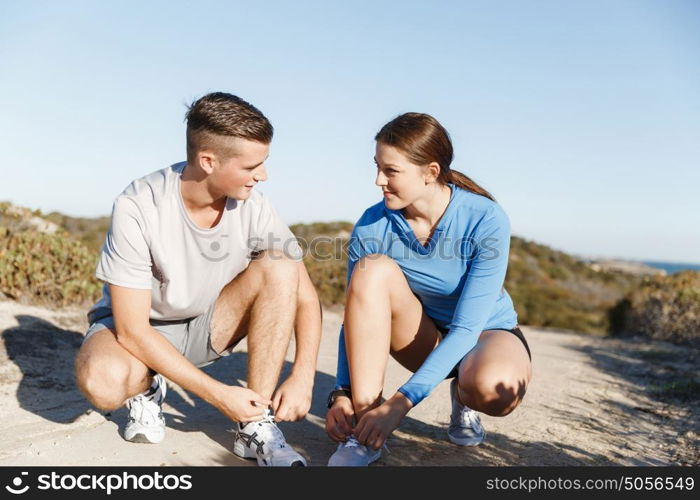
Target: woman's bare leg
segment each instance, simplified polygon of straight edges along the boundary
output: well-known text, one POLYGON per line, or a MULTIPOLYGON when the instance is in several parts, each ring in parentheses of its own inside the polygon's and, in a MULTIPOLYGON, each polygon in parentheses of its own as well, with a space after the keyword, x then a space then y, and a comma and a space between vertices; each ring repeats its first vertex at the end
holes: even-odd
POLYGON ((439 341, 440 336, 432 320, 423 312, 422 305, 411 290, 401 269, 391 258, 381 255, 370 255, 357 262, 349 283, 344 321, 346 349, 348 357, 355 415, 357 421, 368 411, 378 406, 381 402, 386 364, 390 352, 398 362, 413 372, 418 369, 439 341))
MULTIPOLYGON (((369 255, 356 263, 348 289, 345 317, 345 338, 356 419, 381 403, 385 369, 389 353, 403 366, 414 373, 440 341, 441 337, 433 321, 424 313, 422 305, 411 290, 401 269, 391 258, 381 255, 369 255)), ((473 409, 494 416, 504 416, 513 411, 521 402, 532 376, 531 362, 521 341, 512 333, 500 330, 488 330, 481 333, 477 346, 460 362, 458 392, 461 402, 473 409)))
POLYGON ((512 333, 501 330, 486 330, 481 334, 476 346, 463 360, 460 365, 458 383, 458 396, 461 402, 470 408, 492 416, 505 416, 514 410, 522 401, 532 376, 531 362, 523 343, 512 333))

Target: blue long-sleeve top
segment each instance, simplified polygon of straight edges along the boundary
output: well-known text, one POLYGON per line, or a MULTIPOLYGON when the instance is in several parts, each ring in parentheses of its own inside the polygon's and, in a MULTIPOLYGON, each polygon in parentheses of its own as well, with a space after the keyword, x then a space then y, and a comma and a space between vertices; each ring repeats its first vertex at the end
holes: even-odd
MULTIPOLYGON (((415 406, 435 388, 476 344, 481 331, 497 328, 513 329, 517 324, 517 316, 510 297, 503 287, 507 267, 510 242, 510 224, 506 214, 498 204, 487 198, 449 184, 451 191, 450 201, 431 238, 425 246, 418 241, 401 211, 388 209, 383 201, 367 209, 355 225, 348 247, 348 284, 356 262, 367 255, 382 254, 392 258, 402 270, 412 291, 419 298, 426 313, 438 326, 449 332, 409 380, 399 389, 415 406)), ((336 386, 350 389, 350 380, 343 326, 340 331, 336 386)))

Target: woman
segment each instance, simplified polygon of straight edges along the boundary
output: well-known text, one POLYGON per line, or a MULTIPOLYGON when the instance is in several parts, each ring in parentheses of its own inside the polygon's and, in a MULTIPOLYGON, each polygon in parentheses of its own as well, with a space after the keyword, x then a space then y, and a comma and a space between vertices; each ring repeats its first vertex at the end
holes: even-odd
POLYGON ((531 377, 531 359, 528 345, 519 328, 512 300, 503 287, 508 260, 510 229, 508 218, 490 194, 466 176, 450 168, 454 150, 447 132, 432 116, 408 112, 387 123, 376 136, 377 185, 382 189, 385 200, 369 208, 357 222, 348 249, 348 285, 344 324, 340 335, 336 389, 329 396, 326 432, 339 444, 328 465, 365 466, 379 458, 382 446, 410 409, 427 396, 443 379, 451 377, 452 412, 447 437, 458 445, 478 445, 485 435, 476 411, 495 416, 506 416, 521 402, 531 377), (391 397, 382 403, 384 372, 389 354, 415 374, 391 397))

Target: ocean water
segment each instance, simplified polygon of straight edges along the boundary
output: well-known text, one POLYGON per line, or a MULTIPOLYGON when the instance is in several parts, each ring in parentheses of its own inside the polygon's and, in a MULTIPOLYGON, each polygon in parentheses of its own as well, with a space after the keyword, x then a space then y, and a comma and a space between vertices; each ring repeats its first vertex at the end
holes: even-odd
POLYGON ((700 264, 690 264, 673 262, 653 261, 643 261, 643 263, 649 266, 656 268, 665 270, 669 274, 673 274, 681 271, 688 270, 700 271, 700 264))

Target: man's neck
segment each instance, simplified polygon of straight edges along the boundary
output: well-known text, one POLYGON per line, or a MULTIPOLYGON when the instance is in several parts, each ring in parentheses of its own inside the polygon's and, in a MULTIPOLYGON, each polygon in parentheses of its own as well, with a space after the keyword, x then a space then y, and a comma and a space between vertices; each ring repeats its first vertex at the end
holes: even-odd
POLYGON ((205 173, 187 164, 181 175, 180 192, 184 205, 189 211, 196 212, 206 211, 209 209, 220 211, 226 203, 226 196, 212 193, 206 182, 207 177, 205 173))

